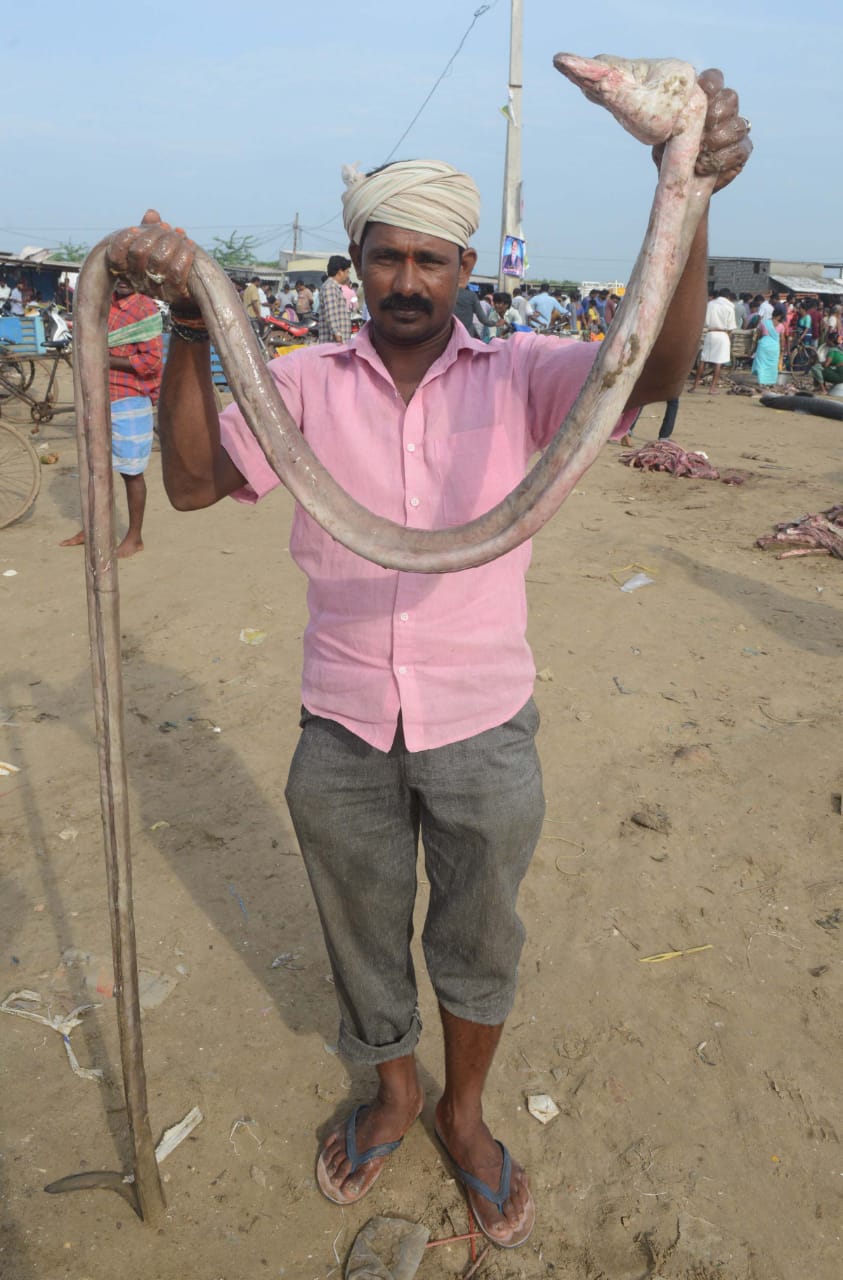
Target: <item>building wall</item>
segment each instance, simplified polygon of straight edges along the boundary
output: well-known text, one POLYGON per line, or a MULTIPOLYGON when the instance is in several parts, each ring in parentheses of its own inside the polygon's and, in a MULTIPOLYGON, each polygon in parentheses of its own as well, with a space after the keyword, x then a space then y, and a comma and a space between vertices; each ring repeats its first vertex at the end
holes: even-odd
POLYGON ((771 283, 771 277, 791 276, 821 280, 825 274, 825 264, 809 262, 788 262, 779 260, 721 257, 708 257, 708 283, 710 291, 718 291, 725 287, 738 294, 745 292, 754 293, 765 292, 776 286, 771 283))
POLYGON ((782 275, 786 276, 809 277, 813 279, 822 279, 825 274, 824 264, 820 263, 796 262, 789 262, 777 260, 771 260, 769 265, 770 275, 778 277, 782 275))
POLYGON ((723 288, 728 288, 738 295, 743 292, 756 293, 769 289, 770 269, 770 259, 761 259, 710 257, 708 261, 708 279, 709 291, 717 292, 723 288))

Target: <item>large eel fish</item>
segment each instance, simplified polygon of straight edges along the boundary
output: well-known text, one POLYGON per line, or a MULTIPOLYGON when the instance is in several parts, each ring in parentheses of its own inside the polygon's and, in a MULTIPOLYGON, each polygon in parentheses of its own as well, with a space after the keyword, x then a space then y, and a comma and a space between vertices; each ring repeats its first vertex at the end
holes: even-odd
MULTIPOLYGON (((708 106, 691 65, 675 60, 629 61, 604 55, 592 60, 561 53, 554 58, 555 67, 645 144, 665 144, 649 226, 623 301, 581 393, 548 449, 524 481, 494 509, 463 527, 431 531, 403 528, 367 511, 338 486, 314 456, 285 407, 231 283, 213 260, 197 248, 187 288, 200 308, 241 411, 276 473, 304 509, 334 538, 363 557, 392 569, 434 573, 460 571, 499 557, 534 534, 551 517, 606 443, 657 337, 717 176, 694 172, 708 106)), ((156 1222, 165 1208, 149 1121, 138 995, 122 706, 119 611, 114 529, 106 334, 112 283, 107 261, 108 238, 93 248, 82 269, 76 297, 74 373, 96 726, 99 746, 100 783, 122 1067, 133 1157, 133 1179, 107 1172, 60 1179, 49 1188, 56 1191, 99 1186, 122 1191, 145 1221, 156 1222)))

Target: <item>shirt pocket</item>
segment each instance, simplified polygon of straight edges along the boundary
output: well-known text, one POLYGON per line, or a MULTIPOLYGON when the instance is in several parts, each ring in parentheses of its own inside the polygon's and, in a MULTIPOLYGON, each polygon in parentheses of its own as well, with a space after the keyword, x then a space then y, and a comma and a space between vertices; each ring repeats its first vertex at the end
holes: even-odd
POLYGON ((525 474, 523 441, 516 440, 513 432, 504 424, 493 425, 454 432, 447 437, 435 438, 431 441, 434 469, 439 492, 442 517, 446 525, 459 525, 481 516, 507 496, 525 474))

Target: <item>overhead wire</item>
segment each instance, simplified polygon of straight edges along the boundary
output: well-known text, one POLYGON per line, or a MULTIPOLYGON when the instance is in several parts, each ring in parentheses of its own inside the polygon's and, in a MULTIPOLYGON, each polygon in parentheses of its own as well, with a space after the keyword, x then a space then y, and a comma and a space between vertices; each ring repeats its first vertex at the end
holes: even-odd
POLYGON ((259 238, 254 237, 250 237, 253 241, 253 247, 260 247, 274 240, 278 240, 292 230, 294 224, 288 223, 272 229, 265 235, 259 238))
POLYGON ((304 231, 312 232, 320 230, 330 225, 340 219, 342 215, 341 211, 338 212, 321 224, 315 226, 303 225, 300 224, 300 229, 304 231))
MULTIPOLYGON (((490 0, 490 3, 484 3, 475 10, 471 21, 455 50, 411 121, 383 163, 388 163, 420 117, 439 85, 445 77, 464 46, 474 26, 480 18, 497 5, 498 0, 490 0)), ((323 223, 312 226, 300 224, 300 230, 304 232, 313 233, 331 225, 341 219, 343 213, 339 211, 323 223)))
POLYGON ((434 94, 439 85, 445 77, 461 51, 477 21, 486 13, 495 6, 498 0, 492 0, 492 3, 484 3, 475 11, 472 20, 461 39, 457 47, 409 124, 383 163, 387 165, 410 132, 434 94))

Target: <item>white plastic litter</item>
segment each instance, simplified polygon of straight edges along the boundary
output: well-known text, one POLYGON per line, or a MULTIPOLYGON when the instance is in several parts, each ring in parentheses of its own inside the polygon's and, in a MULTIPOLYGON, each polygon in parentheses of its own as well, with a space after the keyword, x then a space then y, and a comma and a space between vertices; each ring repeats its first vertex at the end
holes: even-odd
POLYGON ((81 1067, 70 1044, 70 1032, 81 1023, 80 1013, 100 1006, 92 1003, 78 1006, 65 1016, 53 1015, 38 992, 27 990, 20 990, 9 994, 0 1004, 0 1012, 7 1013, 33 1021, 52 1029, 61 1035, 71 1068, 75 1074, 83 1078, 102 1082, 103 1070, 81 1067), (36 1012, 32 1009, 14 1007, 16 1003, 40 1006, 45 1009, 47 1013, 36 1012))
POLYGON ((545 1094, 527 1095, 526 1103, 529 1113, 543 1125, 548 1123, 559 1114, 559 1108, 551 1097, 545 1094))
POLYGON ((166 1129, 155 1150, 156 1160, 159 1164, 183 1141, 184 1141, 203 1120, 204 1116, 198 1106, 191 1109, 183 1119, 174 1125, 166 1129))
POLYGON ((638 572, 628 579, 621 585, 620 590, 628 593, 647 585, 653 584, 655 580, 647 574, 643 572, 638 572))
MULTIPOLYGON (((169 1128, 165 1131, 155 1150, 156 1163, 161 1164, 181 1142, 185 1140, 196 1127, 204 1120, 204 1116, 199 1107, 193 1107, 182 1120, 169 1128)), ((121 1180, 125 1183, 130 1184, 135 1182, 135 1173, 129 1173, 121 1180)))

